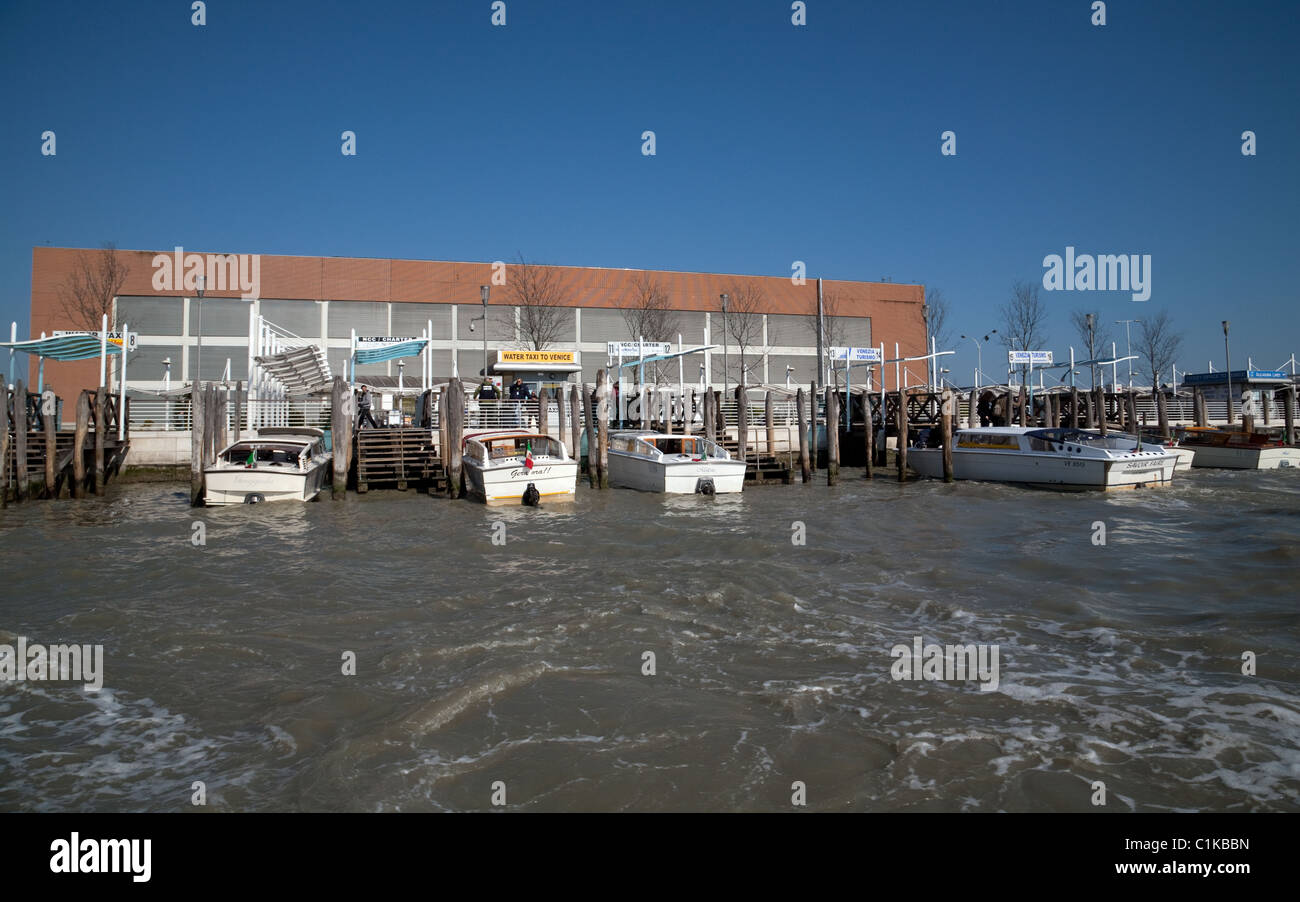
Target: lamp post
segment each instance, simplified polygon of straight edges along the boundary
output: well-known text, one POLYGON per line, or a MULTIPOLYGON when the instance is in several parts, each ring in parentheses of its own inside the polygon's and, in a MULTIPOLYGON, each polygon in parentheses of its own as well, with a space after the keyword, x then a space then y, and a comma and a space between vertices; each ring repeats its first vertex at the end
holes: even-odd
POLYGON ((490 292, 490 287, 487 285, 480 285, 480 294, 483 307, 483 312, 480 316, 472 318, 469 324, 469 331, 474 333, 475 329, 474 322, 483 321, 483 347, 482 351, 483 355, 483 366, 481 372, 481 377, 488 378, 487 365, 487 331, 486 326, 487 310, 490 292))
MULTIPOLYGON (((930 308, 928 304, 922 303, 921 312, 925 333, 925 339, 924 350, 929 354, 931 350, 929 327, 929 318, 930 308)), ((935 361, 932 357, 927 363, 927 390, 931 389, 931 384, 933 380, 932 368, 935 361)))
POLYGON ((723 394, 724 398, 727 396, 729 388, 728 373, 728 343, 727 324, 726 317, 729 298, 728 294, 722 293, 720 296, 721 306, 723 314, 724 348, 724 390, 723 394))
POLYGON ((197 278, 197 318, 198 326, 197 337, 195 378, 192 379, 192 385, 197 386, 201 380, 201 359, 202 337, 202 302, 205 286, 205 276, 201 275, 197 278))
POLYGON ((1086 326, 1088 331, 1088 336, 1090 363, 1090 388, 1095 388, 1097 383, 1097 369, 1095 361, 1095 316, 1091 312, 1085 315, 1086 326))
POLYGON ((1132 368, 1131 342, 1130 327, 1133 322, 1142 322, 1142 319, 1128 319, 1126 320, 1114 321, 1118 324, 1124 324, 1126 327, 1126 354, 1129 358, 1128 363, 1128 388, 1132 390, 1132 377, 1133 373, 1132 368))
POLYGON ((1233 399, 1229 337, 1229 331, 1230 321, 1224 320, 1222 325, 1225 341, 1226 375, 1227 383, 1227 424, 1230 425, 1234 422, 1233 399))
MULTIPOLYGON (((973 336, 968 336, 964 334, 960 337, 964 340, 970 340, 976 345, 977 351, 977 366, 975 376, 975 385, 976 391, 982 387, 982 345, 980 340, 973 336)), ((997 334, 997 329, 992 329, 988 334, 984 335, 982 341, 986 343, 992 334, 997 334)))

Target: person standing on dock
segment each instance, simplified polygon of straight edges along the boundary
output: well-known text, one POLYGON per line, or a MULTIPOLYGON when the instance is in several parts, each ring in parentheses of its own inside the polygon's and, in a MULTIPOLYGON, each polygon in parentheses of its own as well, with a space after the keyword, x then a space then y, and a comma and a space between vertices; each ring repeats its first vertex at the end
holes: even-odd
POLYGON ((515 380, 510 387, 509 392, 509 398, 516 403, 514 405, 514 412, 515 426, 520 428, 523 424, 523 402, 528 399, 529 393, 527 388, 523 383, 521 378, 517 376, 515 380))
POLYGON ((363 385, 358 400, 358 410, 357 427, 358 431, 363 427, 364 423, 369 422, 371 428, 377 428, 377 425, 371 414, 372 404, 372 400, 368 386, 363 385))

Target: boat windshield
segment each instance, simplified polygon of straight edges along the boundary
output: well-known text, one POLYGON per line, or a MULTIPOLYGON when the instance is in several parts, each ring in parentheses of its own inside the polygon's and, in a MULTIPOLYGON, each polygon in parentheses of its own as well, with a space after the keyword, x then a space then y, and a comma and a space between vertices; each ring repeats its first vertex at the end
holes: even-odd
POLYGON ((258 445, 242 444, 233 446, 224 457, 225 463, 248 465, 252 463, 259 466, 271 465, 290 466, 297 467, 303 450, 301 446, 287 445, 258 445))

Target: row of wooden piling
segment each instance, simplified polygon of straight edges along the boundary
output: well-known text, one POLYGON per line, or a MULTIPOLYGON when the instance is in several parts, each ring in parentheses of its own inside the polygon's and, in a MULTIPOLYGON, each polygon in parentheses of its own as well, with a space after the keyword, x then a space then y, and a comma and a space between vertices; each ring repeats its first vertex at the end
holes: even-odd
MULTIPOLYGON (((78 395, 72 459, 73 477, 69 484, 69 495, 74 498, 84 497, 88 490, 97 496, 103 493, 107 477, 105 463, 107 392, 102 386, 93 392, 83 391, 78 395), (92 479, 88 482, 85 458, 86 444, 91 432, 92 404, 94 425, 94 461, 92 479)), ((29 467, 27 392, 24 380, 16 380, 13 394, 14 408, 11 424, 7 400, 0 404, 0 507, 7 506, 11 493, 16 502, 35 496, 34 482, 29 467), (15 461, 12 474, 8 465, 12 441, 15 461)), ((43 482, 38 497, 52 499, 60 495, 60 469, 58 465, 57 434, 59 399, 55 396, 50 408, 41 412, 44 453, 43 482)), ((0 373, 0 386, 5 386, 4 375, 0 373)), ((127 415, 125 411, 120 411, 119 416, 127 415)))

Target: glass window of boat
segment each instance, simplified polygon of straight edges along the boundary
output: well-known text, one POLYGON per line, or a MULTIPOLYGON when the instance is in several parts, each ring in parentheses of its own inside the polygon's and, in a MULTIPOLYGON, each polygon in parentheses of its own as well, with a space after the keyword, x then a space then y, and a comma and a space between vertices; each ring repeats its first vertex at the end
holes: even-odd
POLYGON ((963 432, 958 443, 958 448, 968 448, 982 450, 1019 450, 1019 444, 1016 435, 1008 434, 973 432, 963 432))
POLYGON ((663 455, 673 455, 684 454, 694 456, 698 453, 697 443, 695 437, 681 436, 679 437, 670 437, 656 438, 653 443, 663 455))
POLYGON ((246 464, 252 452, 257 465, 297 466, 303 447, 295 445, 283 445, 261 444, 255 445, 244 444, 234 446, 227 454, 225 459, 228 464, 246 464))

